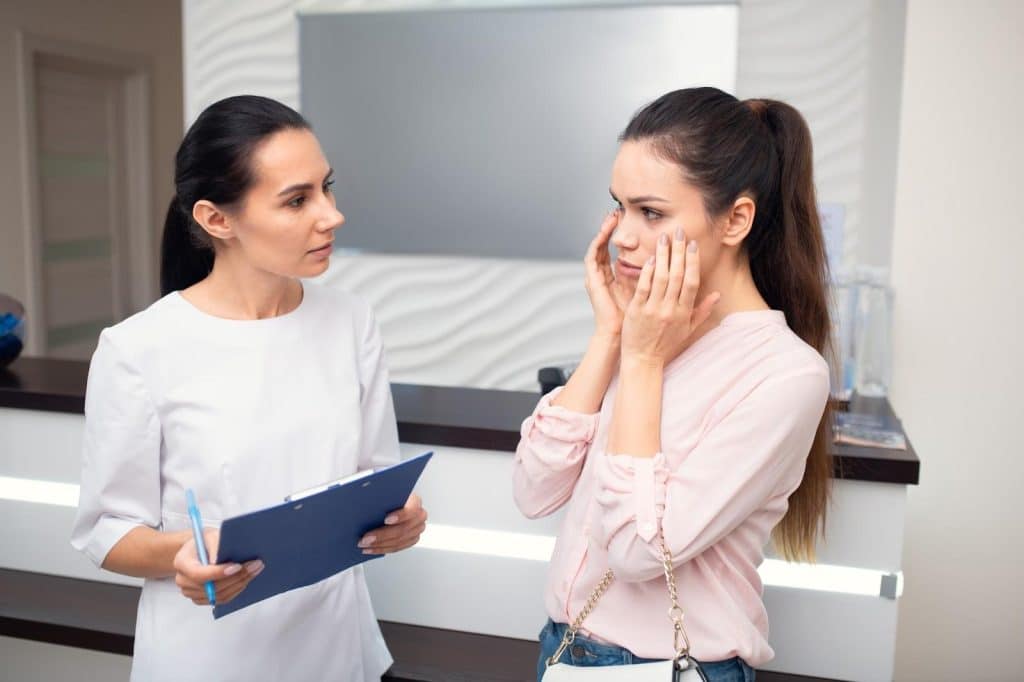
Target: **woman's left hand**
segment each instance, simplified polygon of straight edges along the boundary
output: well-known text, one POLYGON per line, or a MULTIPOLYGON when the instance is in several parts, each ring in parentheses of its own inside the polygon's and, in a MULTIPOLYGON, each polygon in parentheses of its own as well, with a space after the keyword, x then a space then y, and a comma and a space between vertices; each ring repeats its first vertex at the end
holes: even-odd
POLYGON ((412 494, 403 508, 390 513, 385 519, 384 526, 369 532, 362 538, 358 545, 362 549, 364 554, 385 554, 397 552, 411 547, 417 543, 426 526, 427 514, 418 495, 412 494))
POLYGON ((671 242, 665 233, 659 239, 655 256, 648 260, 640 273, 636 290, 624 316, 621 346, 622 359, 634 359, 663 366, 676 357, 685 347, 688 339, 707 319, 720 296, 717 292, 709 294, 697 306, 696 299, 700 284, 700 264, 696 240, 687 241, 680 226, 671 242))

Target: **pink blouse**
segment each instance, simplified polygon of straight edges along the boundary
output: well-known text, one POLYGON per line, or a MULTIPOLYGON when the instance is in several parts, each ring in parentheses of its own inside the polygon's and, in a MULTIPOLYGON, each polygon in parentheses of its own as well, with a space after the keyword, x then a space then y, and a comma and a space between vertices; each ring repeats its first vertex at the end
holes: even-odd
POLYGON ((557 622, 572 623, 608 567, 617 577, 583 626, 585 634, 626 648, 642 658, 669 658, 674 652, 658 530, 662 528, 674 561, 675 575, 693 655, 700 661, 717 661, 739 656, 755 668, 773 658, 758 569, 772 530, 788 510, 788 498, 801 481, 807 456, 829 395, 829 369, 820 355, 790 330, 779 310, 732 313, 666 367, 664 377, 661 440, 663 451, 648 459, 606 451, 618 380, 613 378, 598 414, 581 414, 550 404, 559 389, 544 397, 523 425, 514 468, 514 495, 520 510, 530 518, 545 516, 569 503, 551 561, 545 600, 548 615, 557 622))

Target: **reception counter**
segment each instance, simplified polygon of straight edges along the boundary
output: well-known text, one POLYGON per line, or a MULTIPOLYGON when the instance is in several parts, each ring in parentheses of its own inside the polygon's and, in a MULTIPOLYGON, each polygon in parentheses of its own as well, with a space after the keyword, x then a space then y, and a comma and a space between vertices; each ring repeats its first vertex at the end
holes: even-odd
MULTIPOLYGON (((431 524, 419 547, 366 566, 377 614, 396 660, 390 680, 532 680, 537 634, 544 620, 542 599, 545 570, 561 514, 532 522, 521 517, 511 499, 511 468, 519 427, 540 396, 534 393, 392 384, 403 457, 431 448, 436 454, 417 488, 431 514, 431 524)), ((0 525, 0 634, 123 654, 130 653, 139 581, 97 569, 67 544, 77 498, 87 363, 23 357, 0 374, 0 513, 6 522, 0 525)), ((835 446, 834 502, 816 566, 794 565, 769 557, 761 571, 777 657, 757 679, 891 680, 898 605, 903 588, 901 566, 906 487, 918 483, 920 464, 914 452, 835 446)), ((857 411, 891 412, 886 400, 854 399, 857 411)))

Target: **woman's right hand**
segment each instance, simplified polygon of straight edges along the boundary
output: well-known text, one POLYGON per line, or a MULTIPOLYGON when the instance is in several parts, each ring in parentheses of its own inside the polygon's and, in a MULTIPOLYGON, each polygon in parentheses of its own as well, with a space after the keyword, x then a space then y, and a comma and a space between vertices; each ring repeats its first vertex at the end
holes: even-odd
POLYGON ((212 529, 204 529, 204 536, 210 565, 203 565, 199 559, 194 539, 190 536, 175 556, 173 564, 176 572, 175 581, 184 596, 198 605, 205 605, 209 604, 205 589, 205 583, 212 580, 214 584, 216 601, 219 605, 231 601, 263 570, 264 564, 259 560, 254 560, 241 564, 235 563, 217 564, 216 560, 219 541, 219 531, 212 529))
POLYGON ((591 243, 584 259, 586 288, 595 314, 595 330, 585 353, 563 389, 552 399, 551 404, 584 414, 592 414, 599 410, 614 372, 619 363, 622 326, 625 312, 631 299, 630 294, 614 276, 609 251, 609 241, 618 224, 621 211, 617 209, 609 213, 604 220, 598 233, 591 243))
POLYGON ((612 267, 609 250, 610 239, 618 224, 620 211, 616 208, 606 216, 598 233, 591 243, 585 257, 586 288, 595 314, 595 333, 615 337, 620 334, 625 311, 631 298, 630 294, 615 277, 612 267))

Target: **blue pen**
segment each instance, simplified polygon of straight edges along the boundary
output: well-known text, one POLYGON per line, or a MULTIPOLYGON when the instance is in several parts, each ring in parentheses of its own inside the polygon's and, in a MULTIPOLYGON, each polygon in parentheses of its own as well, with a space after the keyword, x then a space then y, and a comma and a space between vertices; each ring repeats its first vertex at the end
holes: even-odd
MULTIPOLYGON (((199 559, 203 566, 209 565, 208 557, 203 537, 201 518, 192 489, 186 489, 186 497, 188 512, 191 521, 193 533, 199 559)), ((205 582, 205 590, 211 606, 216 605, 215 594, 215 589, 212 581, 205 582)))

